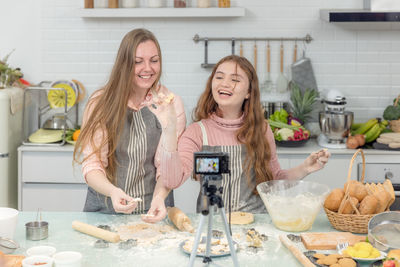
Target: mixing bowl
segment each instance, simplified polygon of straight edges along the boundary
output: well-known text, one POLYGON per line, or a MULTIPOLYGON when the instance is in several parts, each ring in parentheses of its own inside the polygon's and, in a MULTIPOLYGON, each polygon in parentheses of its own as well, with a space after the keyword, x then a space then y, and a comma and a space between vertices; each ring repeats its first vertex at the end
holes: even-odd
POLYGON ((13 239, 17 223, 18 214, 18 210, 12 208, 4 207, 0 207, 0 237, 6 238, 13 239))
POLYGON ((310 229, 318 213, 322 207, 322 205, 330 190, 330 188, 326 185, 313 182, 293 180, 274 180, 261 183, 257 186, 257 190, 264 203, 275 226, 281 230, 294 232, 305 231, 310 229))

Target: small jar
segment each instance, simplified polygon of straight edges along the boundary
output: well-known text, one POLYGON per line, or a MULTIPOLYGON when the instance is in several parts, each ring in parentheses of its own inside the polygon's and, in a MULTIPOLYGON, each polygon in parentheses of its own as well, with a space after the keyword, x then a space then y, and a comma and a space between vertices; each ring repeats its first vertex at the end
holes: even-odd
POLYGON ((230 0, 218 0, 218 7, 223 8, 229 8, 230 6, 230 0))
POLYGON ((121 0, 121 7, 124 8, 134 8, 138 6, 138 0, 121 0))
POLYGON ((163 0, 148 0, 147 2, 147 6, 151 8, 158 8, 163 7, 163 0))
POLYGON ((211 5, 211 0, 197 0, 197 7, 202 8, 209 8, 211 5))
POLYGON ((94 3, 94 7, 97 8, 108 8, 108 0, 95 0, 94 3))
POLYGON ((186 6, 186 0, 174 0, 174 7, 177 8, 185 8, 186 6))

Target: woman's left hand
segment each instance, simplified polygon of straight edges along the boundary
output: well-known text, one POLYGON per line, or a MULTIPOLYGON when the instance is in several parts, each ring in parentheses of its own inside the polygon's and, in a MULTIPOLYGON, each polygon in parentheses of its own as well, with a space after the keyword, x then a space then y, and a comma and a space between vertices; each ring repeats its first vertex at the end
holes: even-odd
POLYGON ((153 198, 150 209, 149 210, 147 214, 142 215, 142 220, 148 223, 155 223, 160 221, 166 217, 167 211, 165 206, 164 199, 160 198, 153 198))
POLYGON ((319 150, 321 151, 311 153, 309 157, 306 159, 305 164, 307 172, 310 173, 317 171, 323 168, 328 161, 328 160, 331 155, 331 153, 326 149, 319 150))

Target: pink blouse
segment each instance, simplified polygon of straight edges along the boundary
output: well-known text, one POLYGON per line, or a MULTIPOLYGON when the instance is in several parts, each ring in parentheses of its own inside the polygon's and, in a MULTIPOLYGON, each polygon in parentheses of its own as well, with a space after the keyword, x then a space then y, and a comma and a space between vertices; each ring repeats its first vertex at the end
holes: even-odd
MULTIPOLYGON (((160 167, 163 179, 163 182, 165 186, 172 189, 178 187, 186 181, 186 179, 192 175, 193 167, 193 153, 202 150, 203 139, 201 129, 198 123, 192 123, 185 131, 179 140, 178 147, 178 151, 174 152, 169 152, 164 149, 159 150, 162 154, 160 167)), ((211 117, 202 121, 207 133, 208 141, 208 145, 215 146, 240 145, 236 137, 236 133, 243 123, 243 115, 240 119, 230 120, 224 119, 214 114, 211 117)), ((287 179, 287 171, 280 168, 276 153, 276 147, 272 131, 269 125, 265 136, 269 143, 271 154, 270 166, 274 179, 287 179)))

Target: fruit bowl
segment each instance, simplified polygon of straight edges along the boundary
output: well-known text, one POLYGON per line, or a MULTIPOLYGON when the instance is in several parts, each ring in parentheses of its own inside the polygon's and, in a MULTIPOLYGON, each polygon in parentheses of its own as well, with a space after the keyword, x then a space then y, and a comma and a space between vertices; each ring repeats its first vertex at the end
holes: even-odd
POLYGON ((313 182, 294 180, 274 180, 261 183, 257 186, 257 190, 266 207, 274 225, 279 229, 286 231, 294 232, 305 231, 310 229, 318 213, 322 207, 322 205, 330 190, 329 186, 313 182))
POLYGON ((277 140, 275 141, 278 146, 283 147, 299 147, 305 145, 308 141, 310 139, 302 139, 304 140, 292 141, 277 141, 277 140))

